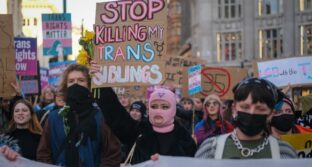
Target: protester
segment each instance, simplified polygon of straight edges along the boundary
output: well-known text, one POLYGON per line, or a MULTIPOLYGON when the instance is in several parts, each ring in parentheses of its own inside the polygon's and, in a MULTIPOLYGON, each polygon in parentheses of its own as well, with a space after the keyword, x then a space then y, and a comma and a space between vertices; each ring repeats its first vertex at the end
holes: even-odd
POLYGON ((51 111, 58 110, 65 106, 64 96, 62 92, 61 91, 57 89, 55 93, 54 101, 53 106, 46 111, 47 110, 40 110, 37 114, 39 122, 40 120, 40 124, 43 128, 45 123, 45 122, 48 117, 48 115, 51 111))
POLYGON ((274 158, 272 159, 287 158, 295 158, 297 157, 296 153, 288 143, 278 140, 270 135, 265 131, 267 123, 271 119, 274 107, 274 106, 278 100, 278 91, 272 83, 263 79, 249 78, 242 81, 233 88, 234 97, 233 108, 233 115, 236 127, 233 132, 223 135, 217 137, 209 138, 202 143, 195 156, 195 157, 200 158, 231 159, 231 158, 238 159, 274 158))
POLYGON ((282 98, 278 101, 274 108, 274 111, 272 119, 270 124, 271 126, 271 132, 274 137, 278 138, 282 135, 290 134, 303 133, 311 133, 312 129, 310 129, 303 127, 299 125, 295 125, 296 121, 295 113, 295 109, 293 103, 286 95, 282 94, 282 98))
POLYGON ((187 97, 183 97, 180 102, 185 110, 194 110, 194 103, 192 99, 187 97))
POLYGON ((36 160, 36 151, 40 140, 41 132, 42 134, 42 129, 38 121, 37 117, 31 104, 31 103, 26 100, 22 99, 21 99, 14 104, 13 113, 13 117, 9 124, 8 130, 7 134, 18 141, 18 145, 19 145, 21 149, 21 153, 23 157, 33 160, 36 160))
POLYGON ((194 114, 194 104, 191 98, 184 97, 180 99, 182 100, 177 104, 176 109, 177 110, 175 119, 176 119, 177 122, 188 131, 191 136, 194 132, 194 127, 195 123, 194 122, 195 117, 193 116, 194 114))
POLYGON ((130 112, 129 112, 131 117, 135 120, 138 121, 142 121, 146 116, 146 107, 144 103, 140 101, 136 101, 132 103, 130 107, 130 112))
POLYGON ((193 103, 194 101, 195 116, 194 121, 195 125, 202 120, 203 116, 203 100, 199 98, 194 97, 193 99, 192 97, 193 103))
POLYGON ((233 101, 234 100, 225 100, 224 102, 224 106, 223 119, 227 121, 232 123, 233 119, 232 107, 233 101))
POLYGON ((205 140, 210 137, 216 136, 222 134, 228 133, 233 131, 233 127, 228 121, 224 120, 221 114, 222 114, 222 104, 223 106, 221 99, 216 95, 213 94, 206 97, 204 103, 203 102, 204 114, 204 119, 195 125, 195 135, 198 146, 199 145, 205 140))
MULTIPOLYGON (((0 147, 0 153, 4 155, 7 159, 11 161, 15 161, 19 155, 16 151, 13 150, 9 147, 5 145, 1 146, 0 147)), ((2 140, 1 138, 0 140, 2 140)))
POLYGON ((15 94, 14 97, 10 98, 1 98, 0 101, 0 112, 1 116, 0 121, 0 133, 4 133, 7 129, 9 122, 12 118, 13 112, 12 114, 13 108, 13 104, 14 106, 15 102, 23 98, 21 95, 21 91, 20 87, 18 83, 11 83, 12 88, 15 90, 15 94))
POLYGON ((11 117, 10 114, 11 116, 9 109, 9 104, 10 100, 6 98, 0 98, 0 133, 4 132, 7 128, 9 121, 9 117, 11 117))
POLYGON ((40 110, 44 110, 46 111, 50 110, 54 107, 54 103, 53 103, 55 95, 55 91, 53 87, 51 86, 47 86, 42 90, 42 94, 41 98, 40 103, 35 105, 34 109, 37 114, 40 110))
POLYGON ((131 161, 132 164, 139 163, 150 159, 151 156, 157 153, 162 155, 179 156, 186 156, 193 157, 196 150, 196 146, 195 143, 187 131, 178 124, 174 122, 174 118, 176 111, 176 103, 175 94, 169 90, 161 88, 157 89, 151 94, 148 105, 149 109, 148 122, 147 120, 139 122, 132 119, 125 109, 120 103, 116 95, 111 88, 101 88, 100 98, 98 103, 103 110, 109 126, 111 127, 114 132, 124 144, 132 145, 136 143, 131 161))
POLYGON ((88 69, 84 66, 76 64, 71 64, 64 72, 61 84, 61 90, 64 94, 67 107, 66 105, 63 109, 51 111, 48 118, 46 121, 40 143, 37 152, 37 157, 39 161, 68 167, 76 167, 80 166, 89 167, 97 167, 101 166, 116 167, 120 165, 120 144, 117 138, 112 133, 104 121, 104 118, 102 114, 91 96, 90 87, 91 81, 88 69))
POLYGON ((128 93, 124 92, 116 92, 116 93, 118 97, 118 99, 124 108, 129 112, 130 110, 130 106, 131 102, 130 101, 130 97, 128 93))

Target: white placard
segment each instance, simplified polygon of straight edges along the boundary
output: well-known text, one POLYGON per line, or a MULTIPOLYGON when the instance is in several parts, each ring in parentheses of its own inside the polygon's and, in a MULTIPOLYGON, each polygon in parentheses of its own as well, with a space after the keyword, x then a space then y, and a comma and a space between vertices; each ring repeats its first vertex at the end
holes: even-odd
POLYGON ((312 84, 312 56, 306 56, 304 57, 295 57, 283 59, 269 61, 259 62, 257 63, 258 69, 258 74, 259 78, 267 79, 268 80, 272 82, 278 87, 287 86, 289 82, 292 85, 312 84))
POLYGON ((296 166, 304 167, 311 166, 312 162, 312 159, 282 159, 278 160, 268 159, 264 159, 242 160, 221 160, 201 159, 185 157, 176 157, 164 156, 160 156, 159 160, 157 161, 151 161, 151 160, 132 166, 135 167, 201 167, 205 166, 210 167, 298 167, 296 166))

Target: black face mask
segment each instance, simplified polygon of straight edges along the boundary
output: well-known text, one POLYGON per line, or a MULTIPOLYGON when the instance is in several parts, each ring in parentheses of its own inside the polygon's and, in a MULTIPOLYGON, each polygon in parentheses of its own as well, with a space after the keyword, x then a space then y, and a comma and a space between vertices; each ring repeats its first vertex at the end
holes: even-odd
POLYGON ((75 84, 67 88, 67 91, 66 104, 70 106, 71 109, 79 113, 80 113, 84 112, 89 109, 92 108, 92 104, 93 100, 90 93, 89 89, 86 88, 77 84, 75 84))
POLYGON ((258 134, 265 129, 266 125, 267 115, 251 114, 243 112, 237 111, 238 114, 234 121, 234 123, 242 132, 248 136, 254 136, 258 134))
POLYGON ((295 123, 295 116, 292 114, 282 114, 284 115, 276 116, 275 116, 272 118, 271 125, 277 129, 283 132, 287 132, 292 129, 295 123))

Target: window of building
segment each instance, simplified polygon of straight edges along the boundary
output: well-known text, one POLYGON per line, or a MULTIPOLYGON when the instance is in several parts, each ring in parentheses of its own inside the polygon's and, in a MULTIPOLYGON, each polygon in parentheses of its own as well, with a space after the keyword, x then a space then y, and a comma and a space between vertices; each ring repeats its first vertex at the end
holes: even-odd
POLYGON ((312 10, 312 0, 299 0, 299 5, 300 11, 311 10, 312 10))
POLYGON ((27 25, 26 24, 26 19, 24 17, 23 22, 23 26, 27 25))
POLYGON ((306 25, 304 26, 300 26, 300 55, 312 55, 312 25, 306 25))
POLYGON ((230 61, 242 59, 242 53, 243 55, 242 48, 241 33, 239 32, 228 32, 224 33, 217 33, 217 56, 218 62, 223 61, 230 61))
POLYGON ((221 19, 230 19, 237 18, 241 17, 241 0, 218 0, 218 18, 221 19))
POLYGON ((283 37, 282 30, 280 29, 268 29, 264 30, 260 30, 259 33, 259 58, 262 59, 271 59, 281 57, 281 56, 283 53, 283 37))
POLYGON ((34 26, 37 26, 37 18, 34 18, 34 26))
POLYGON ((271 15, 275 15, 281 13, 282 13, 283 0, 258 0, 258 10, 259 8, 258 15, 260 16, 271 15))

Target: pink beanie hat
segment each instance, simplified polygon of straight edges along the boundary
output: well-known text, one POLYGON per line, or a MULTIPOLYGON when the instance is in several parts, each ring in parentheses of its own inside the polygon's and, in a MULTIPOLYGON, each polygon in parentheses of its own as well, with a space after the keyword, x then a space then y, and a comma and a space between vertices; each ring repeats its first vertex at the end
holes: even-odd
POLYGON ((176 100, 175 95, 172 91, 165 89, 161 88, 157 88, 150 96, 149 103, 149 120, 153 127, 154 131, 158 132, 159 133, 167 133, 172 131, 174 127, 174 119, 176 112, 176 100), (170 105, 169 109, 165 110, 164 110, 160 108, 156 109, 152 109, 151 106, 151 102, 155 101, 153 100, 162 100, 168 102, 170 105), (163 118, 163 122, 159 124, 155 124, 153 120, 153 119, 155 116, 159 116, 163 118))

